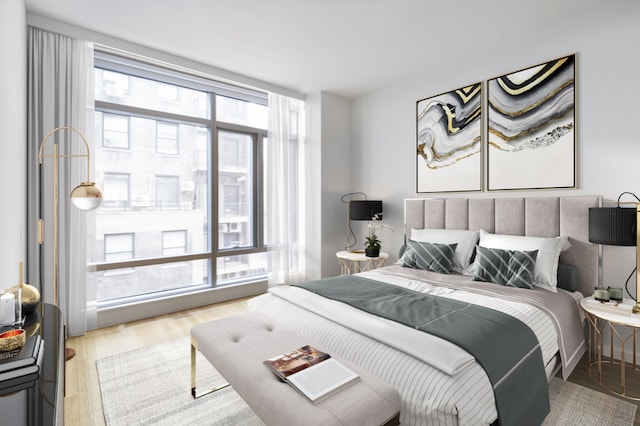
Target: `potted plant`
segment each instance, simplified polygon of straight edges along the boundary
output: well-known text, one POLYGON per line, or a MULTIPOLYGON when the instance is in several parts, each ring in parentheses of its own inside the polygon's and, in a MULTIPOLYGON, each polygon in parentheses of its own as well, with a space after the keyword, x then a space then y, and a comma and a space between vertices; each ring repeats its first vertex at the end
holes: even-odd
POLYGON ((379 218, 379 214, 375 214, 370 222, 369 221, 368 228, 369 232, 365 242, 365 255, 368 257, 378 257, 380 252, 381 246, 381 241, 376 234, 382 229, 386 229, 393 230, 389 225, 383 225, 378 223, 379 218))

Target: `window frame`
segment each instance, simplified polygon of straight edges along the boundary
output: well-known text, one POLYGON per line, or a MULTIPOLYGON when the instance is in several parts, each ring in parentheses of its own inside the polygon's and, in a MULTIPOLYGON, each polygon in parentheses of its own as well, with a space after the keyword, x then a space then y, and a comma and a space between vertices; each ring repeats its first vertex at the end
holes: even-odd
MULTIPOLYGON (((213 288, 237 283, 218 283, 217 263, 219 258, 267 252, 268 247, 264 244, 263 163, 264 141, 267 136, 267 130, 244 125, 216 121, 216 96, 231 97, 264 105, 268 105, 268 97, 265 93, 212 80, 201 76, 163 67, 140 60, 118 55, 96 49, 93 67, 138 77, 155 80, 159 82, 208 92, 210 117, 202 118, 148 109, 99 100, 95 100, 95 111, 105 114, 123 114, 129 117, 129 127, 133 116, 179 125, 183 124, 208 128, 209 137, 209 204, 208 219, 209 225, 207 250, 197 253, 157 257, 114 262, 93 262, 88 265, 90 272, 106 272, 143 266, 168 264, 198 260, 208 260, 210 267, 208 287, 213 288), (220 223, 219 219, 218 156, 218 134, 221 130, 249 135, 252 142, 252 197, 251 228, 253 244, 247 246, 219 249, 219 241, 220 223)), ((97 301, 98 308, 125 305, 130 297, 125 297, 120 301, 97 301)), ((241 283, 250 284, 267 279, 268 270, 263 276, 249 277, 241 283)), ((162 291, 143 298, 151 300, 163 296, 162 291)), ((187 293, 198 290, 186 287, 182 293, 187 293)), ((180 137, 178 128, 178 146, 180 137)))

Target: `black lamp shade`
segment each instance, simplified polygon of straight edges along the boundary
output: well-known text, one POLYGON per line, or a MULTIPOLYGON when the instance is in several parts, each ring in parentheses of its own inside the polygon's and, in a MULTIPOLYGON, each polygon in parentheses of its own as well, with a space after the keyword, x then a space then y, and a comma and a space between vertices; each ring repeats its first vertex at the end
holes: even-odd
POLYGON ((359 200, 353 201, 353 200, 349 202, 349 218, 352 220, 371 220, 375 214, 379 214, 378 219, 382 220, 382 201, 359 200))
POLYGON ((636 231, 637 221, 636 217, 637 213, 635 208, 607 207, 609 208, 589 208, 589 241, 593 243, 609 245, 626 246, 636 246, 636 231))

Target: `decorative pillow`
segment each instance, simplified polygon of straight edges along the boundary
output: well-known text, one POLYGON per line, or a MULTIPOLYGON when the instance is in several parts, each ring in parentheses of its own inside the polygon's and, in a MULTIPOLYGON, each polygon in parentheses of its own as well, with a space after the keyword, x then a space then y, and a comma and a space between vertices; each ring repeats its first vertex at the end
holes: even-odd
POLYGON ((571 265, 569 265, 562 263, 558 263, 557 280, 557 287, 572 292, 579 291, 579 274, 577 268, 571 265))
POLYGON ((450 229, 412 229, 410 239, 419 242, 426 242, 442 244, 450 244, 457 243, 456 251, 454 256, 452 270, 459 273, 463 273, 471 264, 471 260, 479 237, 479 231, 460 230, 450 229))
POLYGON ((567 237, 562 236, 549 238, 492 234, 484 230, 480 230, 480 237, 479 246, 506 250, 529 251, 538 250, 536 261, 533 285, 546 289, 553 292, 557 292, 557 273, 560 253, 570 247, 567 237))
POLYGON ((404 266, 446 274, 450 272, 452 265, 453 259, 457 244, 446 244, 424 243, 409 240, 405 251, 400 260, 404 266))
POLYGON ((524 251, 494 249, 478 246, 476 252, 476 256, 474 264, 476 265, 473 277, 474 281, 486 281, 513 287, 524 288, 533 289, 533 279, 536 262, 537 250, 522 252, 524 251))

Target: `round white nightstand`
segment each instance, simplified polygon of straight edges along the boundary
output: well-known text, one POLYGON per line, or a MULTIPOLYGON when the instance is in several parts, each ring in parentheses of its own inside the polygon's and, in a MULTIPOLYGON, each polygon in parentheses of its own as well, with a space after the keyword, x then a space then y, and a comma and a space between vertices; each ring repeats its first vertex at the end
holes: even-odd
POLYGON ((367 257, 363 251, 350 252, 351 251, 337 251, 336 256, 341 266, 341 274, 346 275, 361 272, 381 267, 389 256, 389 254, 381 251, 378 257, 367 257))
POLYGON ((590 328, 588 341, 589 363, 589 374, 592 379, 608 390, 620 396, 640 402, 640 395, 629 395, 626 385, 630 375, 635 381, 640 380, 640 373, 636 361, 636 334, 640 327, 640 314, 631 313, 635 302, 629 299, 625 299, 617 304, 613 303, 602 303, 595 300, 593 296, 581 299, 580 306, 584 312, 590 328), (608 327, 610 338, 610 351, 608 359, 603 359, 602 333, 608 327), (620 378, 620 388, 617 389, 603 381, 603 376, 605 374, 620 378), (625 358, 625 344, 631 339, 632 358, 632 364, 627 365, 625 358), (619 329, 621 326, 630 328, 632 332, 629 336, 626 332, 621 334, 619 329), (614 359, 614 345, 618 349, 620 360, 614 359), (618 329, 613 328, 618 325, 618 329))

